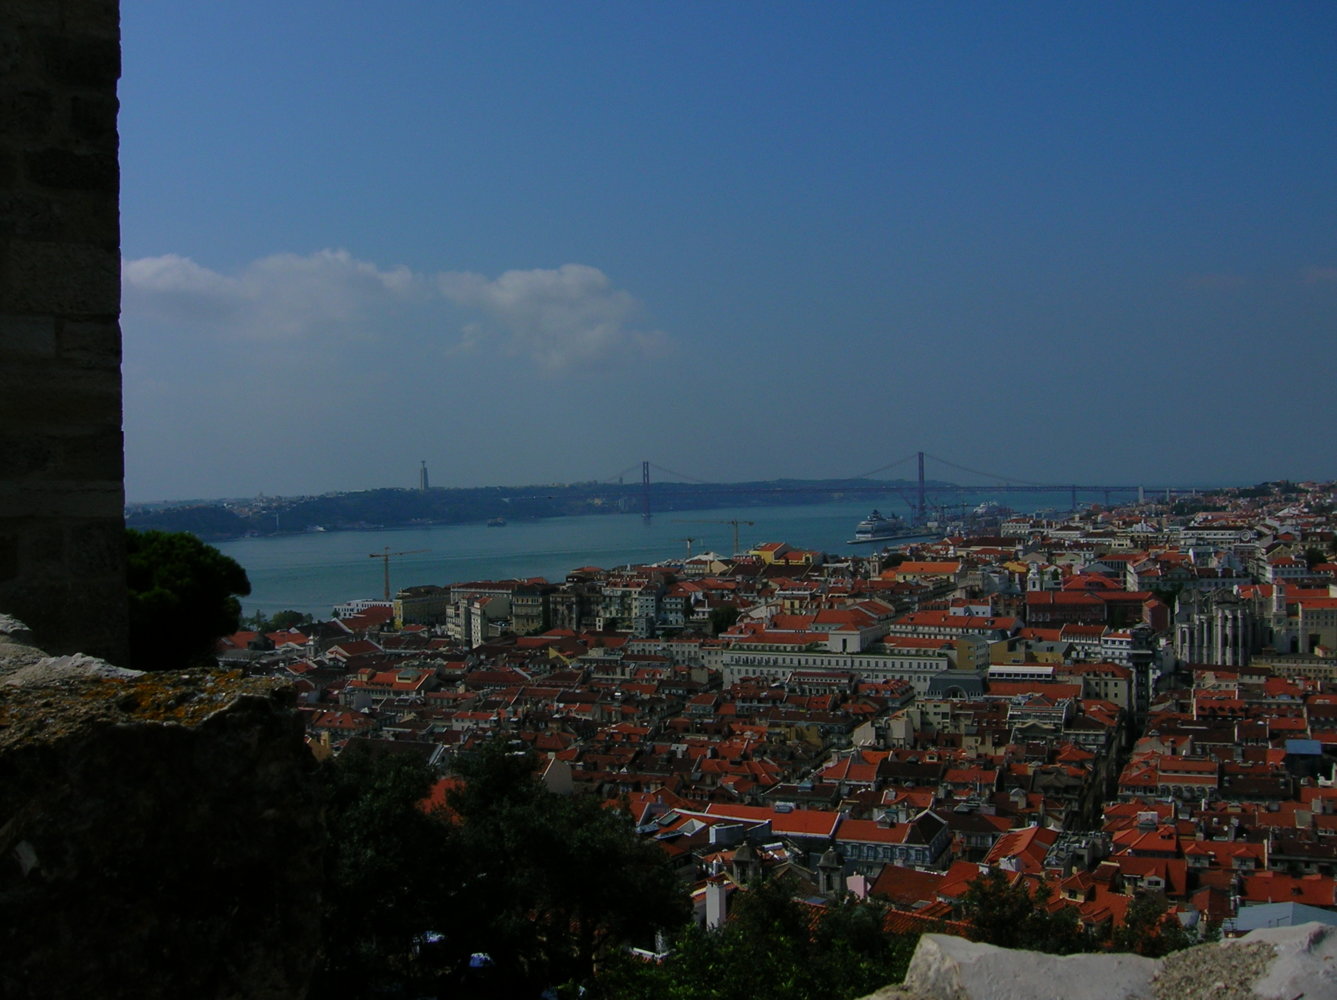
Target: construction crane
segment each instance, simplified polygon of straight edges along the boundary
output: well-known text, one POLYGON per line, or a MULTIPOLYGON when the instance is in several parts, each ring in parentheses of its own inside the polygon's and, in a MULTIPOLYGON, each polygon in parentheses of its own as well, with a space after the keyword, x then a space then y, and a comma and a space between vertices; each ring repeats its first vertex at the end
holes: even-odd
POLYGON ((755 522, 750 520, 733 519, 725 520, 693 519, 676 520, 675 523, 687 523, 731 525, 733 529, 733 555, 737 555, 739 551, 739 525, 755 526, 755 522))
POLYGON ((384 568, 384 600, 389 601, 391 596, 390 589, 390 580, 389 559, 393 557, 423 553, 429 551, 424 549, 391 552, 387 546, 382 553, 370 553, 368 558, 378 558, 383 560, 384 568))
POLYGON ((686 537, 678 540, 680 540, 686 543, 686 559, 690 560, 692 551, 692 544, 699 539, 692 537, 686 537))

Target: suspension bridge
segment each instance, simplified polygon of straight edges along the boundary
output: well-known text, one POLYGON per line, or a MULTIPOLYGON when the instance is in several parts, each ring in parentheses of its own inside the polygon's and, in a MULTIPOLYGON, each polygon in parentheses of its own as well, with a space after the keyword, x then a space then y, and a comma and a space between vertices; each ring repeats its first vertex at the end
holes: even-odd
POLYGON ((829 494, 837 490, 842 494, 894 494, 900 496, 912 512, 915 524, 925 523, 930 511, 943 507, 942 498, 987 492, 997 494, 1068 494, 1071 510, 1077 510, 1083 499, 1092 503, 1098 497, 1107 507, 1112 501, 1153 496, 1169 498, 1200 493, 1201 487, 1139 484, 1135 485, 1062 482, 1041 483, 978 470, 918 450, 890 464, 844 479, 772 484, 718 483, 684 474, 646 460, 599 481, 622 483, 639 468, 641 512, 647 518, 653 515, 654 500, 670 500, 677 494, 699 495, 699 487, 709 487, 711 494, 726 496, 731 494, 776 495, 829 494), (926 477, 926 459, 947 470, 952 477, 962 473, 980 479, 976 482, 962 483, 926 477), (916 478, 876 482, 872 478, 914 463, 916 478), (652 490, 652 472, 670 478, 655 480, 652 490))

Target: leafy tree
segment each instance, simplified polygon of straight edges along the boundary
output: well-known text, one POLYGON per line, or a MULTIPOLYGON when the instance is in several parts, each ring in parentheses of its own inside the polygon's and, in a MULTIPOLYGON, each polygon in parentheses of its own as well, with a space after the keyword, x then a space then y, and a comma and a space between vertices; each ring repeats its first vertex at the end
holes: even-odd
POLYGON ((972 926, 974 940, 1005 947, 1064 954, 1088 950, 1090 946, 1079 926, 1075 910, 1065 906, 1051 913, 1049 906, 1053 891, 1048 882, 1041 883, 1033 897, 1024 880, 1010 881, 1000 869, 990 868, 988 872, 973 879, 962 898, 961 905, 972 926))
POLYGON ((434 776, 418 757, 380 753, 356 743, 323 770, 327 840, 324 849, 328 881, 323 897, 325 955, 313 993, 332 998, 360 997, 393 983, 443 976, 452 969, 445 955, 435 966, 418 958, 427 933, 438 929, 455 873, 447 855, 448 829, 442 817, 424 813, 419 804, 429 791, 434 776))
POLYGON ((1022 942, 1029 939, 1028 922, 1032 922, 1035 906, 1022 880, 1010 882, 1002 871, 991 867, 988 872, 974 879, 969 885, 961 900, 962 909, 972 925, 974 939, 1007 948, 1028 947, 1022 942))
POLYGON ((274 616, 267 618, 259 611, 251 618, 246 619, 246 623, 259 632, 264 633, 279 631, 286 631, 310 624, 313 620, 309 614, 290 609, 277 612, 274 616))
POLYGON ((1153 587, 1152 590, 1153 595, 1172 612, 1176 609, 1180 592, 1183 587, 1175 586, 1170 587, 1153 587))
POLYGON ((1169 900, 1161 893, 1146 893, 1138 896, 1128 908, 1123 924, 1114 931, 1114 950, 1134 952, 1147 957, 1157 958, 1196 943, 1178 920, 1169 913, 1169 900))
POLYGON ((312 623, 311 615, 290 609, 286 609, 276 613, 269 621, 271 631, 287 630, 312 623))
POLYGON ((855 997, 871 993, 891 983, 903 981, 918 940, 918 934, 888 934, 884 928, 888 907, 876 900, 857 901, 852 896, 827 908, 816 928, 813 943, 825 980, 831 984, 834 996, 855 997))
POLYGON ((1251 487, 1247 487, 1239 488, 1233 491, 1235 496, 1242 499, 1249 499, 1266 498, 1272 496, 1272 489, 1269 483, 1262 483, 1251 487))
POLYGON ((652 944, 656 930, 680 928, 691 912, 687 894, 660 848, 638 838, 626 813, 607 809, 593 797, 550 794, 533 776, 534 758, 526 751, 496 741, 459 758, 456 769, 465 784, 447 799, 457 816, 451 852, 464 874, 451 909, 458 917, 448 932, 463 952, 487 952, 497 964, 490 992, 537 990, 549 985, 592 980, 596 965, 627 943, 652 944))
POLYGON ((722 605, 713 609, 710 613, 709 618, 712 635, 718 635, 733 626, 736 622, 740 613, 738 607, 731 605, 722 605))
POLYGON ((127 529, 130 658, 133 668, 148 670, 182 668, 210 662, 214 640, 238 630, 241 609, 236 596, 249 595, 251 587, 245 571, 237 562, 190 534, 127 529))
POLYGON ((881 903, 847 900, 827 908, 813 907, 794 898, 795 886, 789 879, 763 879, 733 897, 733 910, 724 926, 710 931, 693 925, 678 933, 668 958, 656 966, 628 958, 612 963, 597 980, 601 995, 629 1000, 751 1000, 759 995, 778 1000, 807 1000, 813 996, 841 1000, 861 996, 903 979, 918 936, 889 935, 882 929, 886 910, 881 903))

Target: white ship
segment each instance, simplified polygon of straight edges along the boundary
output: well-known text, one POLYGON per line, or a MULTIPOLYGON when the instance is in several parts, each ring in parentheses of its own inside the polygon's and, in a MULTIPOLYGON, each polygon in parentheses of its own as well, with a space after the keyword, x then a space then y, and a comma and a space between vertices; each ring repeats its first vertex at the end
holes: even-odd
POLYGON ((897 515, 884 516, 875 508, 867 518, 859 522, 853 538, 849 540, 847 544, 873 543, 918 536, 918 532, 897 515))

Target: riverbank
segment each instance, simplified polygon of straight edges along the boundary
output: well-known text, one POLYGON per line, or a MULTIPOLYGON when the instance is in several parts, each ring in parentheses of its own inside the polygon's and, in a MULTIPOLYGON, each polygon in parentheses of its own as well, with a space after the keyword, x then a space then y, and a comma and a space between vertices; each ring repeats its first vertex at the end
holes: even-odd
MULTIPOLYGON (((327 616, 334 605, 351 599, 383 596, 384 551, 403 554, 390 557, 391 588, 490 579, 542 577, 556 582, 579 566, 595 565, 606 568, 635 563, 653 563, 707 550, 732 555, 736 520, 739 548, 745 550, 771 540, 839 555, 868 555, 881 546, 849 546, 855 525, 868 515, 871 504, 862 499, 782 508, 733 507, 657 515, 648 521, 633 513, 520 520, 490 528, 483 524, 421 526, 392 529, 310 533, 237 539, 214 544, 247 569, 253 593, 241 603, 247 616, 259 611, 267 615, 289 608, 318 616, 327 616)), ((1062 494, 1034 494, 1034 507, 1056 506, 1062 494)), ((878 501, 880 509, 910 516, 905 503, 878 501)), ((992 497, 983 493, 968 499, 973 504, 992 497)))

